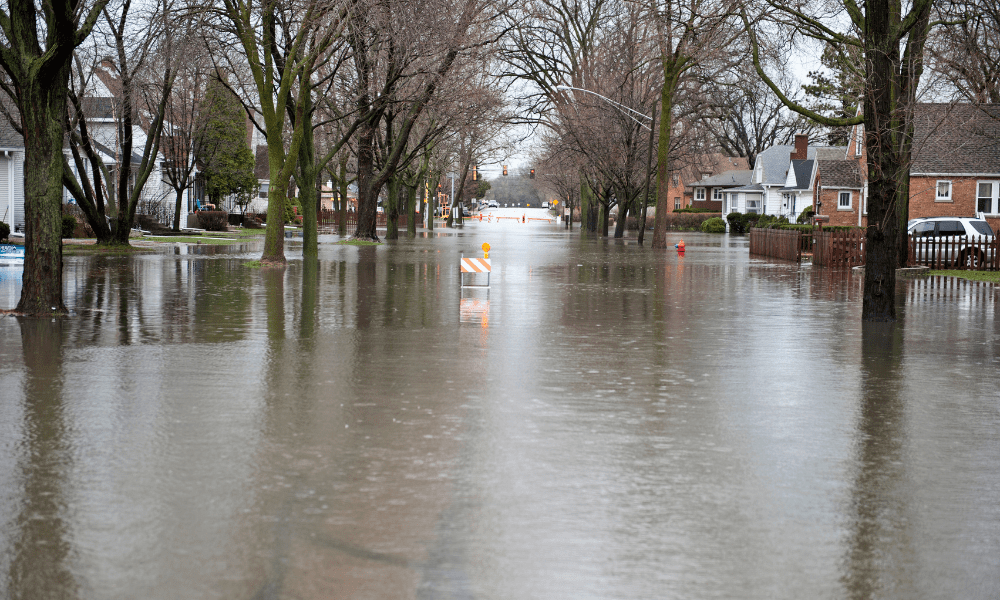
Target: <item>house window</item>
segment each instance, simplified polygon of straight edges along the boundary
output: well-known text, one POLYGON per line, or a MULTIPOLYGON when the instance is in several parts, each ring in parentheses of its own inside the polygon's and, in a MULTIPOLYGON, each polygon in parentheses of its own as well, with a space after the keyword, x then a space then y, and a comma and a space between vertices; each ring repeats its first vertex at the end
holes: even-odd
POLYGON ((847 191, 841 191, 838 195, 838 210, 850 210, 852 207, 851 196, 851 192, 847 191))
POLYGON ((675 197, 674 200, 674 210, 680 210, 681 208, 681 198, 679 197, 675 197))
POLYGON ((752 214, 760 214, 761 210, 761 200, 759 196, 752 197, 748 196, 746 202, 746 212, 752 214))
POLYGON ((977 213, 994 214, 1000 213, 1000 206, 998 206, 998 191, 1000 191, 1000 182, 978 182, 977 189, 977 213))
POLYGON ((936 202, 952 202, 952 181, 937 181, 936 198, 936 202))
POLYGON ((724 197, 723 190, 722 188, 714 188, 713 191, 713 200, 716 201, 722 201, 724 197))
POLYGON ((704 201, 705 199, 705 188, 696 188, 695 191, 695 200, 698 201, 704 201))
POLYGON ((679 178, 677 174, 673 174, 672 177, 672 185, 675 186, 679 185, 679 178))

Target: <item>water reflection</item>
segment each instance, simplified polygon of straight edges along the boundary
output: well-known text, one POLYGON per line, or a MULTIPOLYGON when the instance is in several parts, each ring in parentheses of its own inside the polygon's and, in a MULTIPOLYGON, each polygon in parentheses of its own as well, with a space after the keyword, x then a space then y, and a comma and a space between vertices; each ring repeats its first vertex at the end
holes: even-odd
POLYGON ((75 550, 69 532, 72 527, 66 493, 67 475, 73 466, 63 394, 64 381, 62 367, 65 320, 23 319, 20 323, 24 365, 23 402, 23 431, 18 451, 20 456, 19 479, 22 495, 18 516, 12 524, 8 575, 0 585, 0 591, 6 589, 5 598, 76 598, 78 593, 78 585, 71 571, 71 560, 75 550))
POLYGON ((910 521, 905 492, 900 485, 907 479, 905 453, 907 425, 906 407, 902 394, 904 342, 902 325, 894 323, 865 323, 862 332, 861 397, 856 444, 856 470, 851 503, 851 527, 844 582, 852 598, 918 597, 918 590, 913 587, 914 579, 907 571, 915 568, 911 534, 908 529, 910 521))
POLYGON ((0 320, 0 597, 28 597, 27 582, 46 576, 52 597, 238 598, 358 598, 933 597, 992 597, 1000 588, 1000 499, 992 482, 1000 480, 996 376, 999 334, 993 288, 928 278, 898 285, 905 319, 884 329, 861 326, 857 275, 749 259, 739 243, 685 233, 686 256, 514 226, 485 231, 472 224, 461 231, 367 248, 321 244, 319 260, 292 258, 284 269, 249 269, 242 257, 224 254, 67 259, 67 299, 76 316, 58 323, 0 320), (457 256, 474 251, 489 240, 494 268, 490 290, 460 289, 457 256))

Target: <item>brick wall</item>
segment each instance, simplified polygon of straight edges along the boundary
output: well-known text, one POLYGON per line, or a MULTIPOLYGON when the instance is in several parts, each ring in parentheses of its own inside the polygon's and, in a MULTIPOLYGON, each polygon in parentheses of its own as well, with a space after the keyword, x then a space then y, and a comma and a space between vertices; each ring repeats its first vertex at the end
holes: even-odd
POLYGON ((829 225, 834 226, 858 226, 858 214, 860 199, 860 192, 856 190, 850 190, 851 196, 851 210, 842 210, 838 209, 838 202, 840 190, 824 189, 819 192, 819 196, 822 203, 821 213, 830 217, 829 225))
POLYGON ((684 184, 683 177, 677 174, 677 185, 674 185, 674 176, 672 173, 668 179, 669 183, 668 188, 668 199, 669 203, 668 208, 669 212, 675 211, 675 198, 680 198, 680 208, 685 208, 691 203, 691 195, 685 196, 684 184))
POLYGON ((910 177, 910 201, 909 212, 910 218, 941 216, 958 216, 973 217, 976 212, 976 185, 979 178, 965 177, 910 177), (937 201, 937 181, 952 181, 951 202, 937 201))

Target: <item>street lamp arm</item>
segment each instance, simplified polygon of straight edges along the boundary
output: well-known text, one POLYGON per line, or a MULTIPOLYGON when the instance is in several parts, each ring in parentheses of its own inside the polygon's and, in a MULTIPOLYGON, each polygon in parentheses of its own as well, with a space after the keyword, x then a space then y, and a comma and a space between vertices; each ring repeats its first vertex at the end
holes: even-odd
MULTIPOLYGON (((554 89, 567 90, 576 90, 594 95, 606 101, 614 106, 639 116, 645 119, 652 121, 652 117, 630 108, 596 92, 587 89, 564 85, 557 85, 554 89)), ((648 131, 650 127, 636 119, 631 115, 626 115, 629 116, 648 131)))

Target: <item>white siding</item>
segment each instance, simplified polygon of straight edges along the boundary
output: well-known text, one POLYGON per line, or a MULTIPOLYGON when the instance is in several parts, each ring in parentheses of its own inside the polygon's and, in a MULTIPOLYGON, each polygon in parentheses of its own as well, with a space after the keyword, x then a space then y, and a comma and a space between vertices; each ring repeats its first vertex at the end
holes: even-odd
POLYGON ((12 224, 20 231, 24 231, 25 223, 24 200, 24 151, 13 152, 13 178, 10 183, 14 201, 14 208, 16 217, 12 224))

